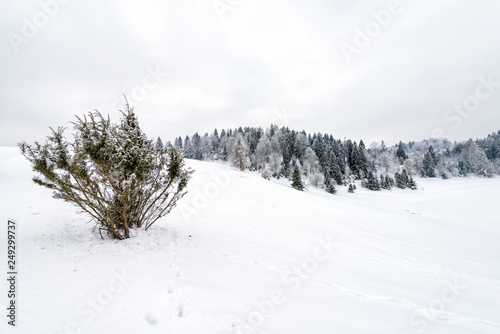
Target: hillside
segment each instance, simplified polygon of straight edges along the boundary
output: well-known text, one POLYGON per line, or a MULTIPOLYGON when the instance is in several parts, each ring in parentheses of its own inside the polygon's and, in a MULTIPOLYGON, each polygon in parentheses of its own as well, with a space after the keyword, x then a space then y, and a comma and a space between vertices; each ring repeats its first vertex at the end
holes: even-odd
MULTIPOLYGON (((285 179, 267 181, 256 172, 241 172, 224 164, 187 160, 187 165, 196 171, 188 187, 189 193, 167 217, 147 231, 133 231, 132 238, 122 241, 102 240, 91 224, 70 205, 51 198, 50 191, 33 184, 29 165, 16 148, 0 148, 0 207, 2 226, 0 237, 1 270, 6 272, 7 218, 16 219, 18 228, 19 294, 18 327, 14 330, 2 319, 0 333, 121 333, 205 333, 317 333, 451 333, 500 333, 500 224, 498 212, 500 178, 418 179, 417 191, 399 190, 373 192, 361 187, 352 195, 343 186, 335 197, 315 187, 303 192, 293 190, 285 179)), ((7 281, 2 279, 0 285, 1 305, 6 305, 7 281)))

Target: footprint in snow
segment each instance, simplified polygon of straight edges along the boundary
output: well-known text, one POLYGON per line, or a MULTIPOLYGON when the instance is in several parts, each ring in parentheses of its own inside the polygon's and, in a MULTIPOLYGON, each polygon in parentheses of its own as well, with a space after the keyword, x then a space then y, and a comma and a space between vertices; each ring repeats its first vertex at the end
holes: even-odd
POLYGON ((144 316, 144 320, 151 325, 156 325, 158 322, 157 318, 153 315, 153 314, 149 313, 144 316))
POLYGON ((178 309, 178 317, 183 317, 183 304, 179 304, 178 309))

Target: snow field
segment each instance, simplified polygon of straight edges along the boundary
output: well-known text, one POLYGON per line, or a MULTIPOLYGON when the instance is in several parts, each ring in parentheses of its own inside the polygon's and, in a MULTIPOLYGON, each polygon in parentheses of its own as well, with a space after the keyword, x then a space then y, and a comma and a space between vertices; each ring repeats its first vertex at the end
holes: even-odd
MULTIPOLYGON (((170 214, 147 231, 134 230, 131 238, 124 241, 102 240, 86 217, 75 213, 76 208, 50 197, 50 191, 32 183, 30 167, 16 148, 0 148, 0 210, 4 223, 10 217, 18 220, 19 240, 19 317, 16 329, 0 321, 1 333, 262 333, 276 334, 281 333, 499 333, 500 329, 500 223, 498 217, 499 179, 417 179, 419 189, 374 192, 358 187, 355 194, 348 194, 346 187, 339 187, 337 196, 312 187, 303 193, 292 189, 287 180, 265 180, 253 172, 241 172, 222 164, 188 160, 186 164, 196 170, 188 186, 189 193, 170 214)), ((7 280, 0 280, 1 305, 6 299, 7 280)), ((6 246, 0 248, 1 268, 6 266, 6 246)), ((6 227, 0 230, 0 245, 6 245, 6 227)))

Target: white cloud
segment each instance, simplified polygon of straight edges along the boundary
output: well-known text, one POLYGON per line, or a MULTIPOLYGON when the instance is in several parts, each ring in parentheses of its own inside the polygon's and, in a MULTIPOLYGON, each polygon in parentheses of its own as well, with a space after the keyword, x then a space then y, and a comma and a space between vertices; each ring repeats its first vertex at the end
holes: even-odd
MULTIPOLYGON (((214 127, 268 126, 267 110, 286 108, 296 115, 288 126, 300 130, 328 132, 339 138, 363 139, 367 142, 384 139, 386 143, 430 137, 433 129, 440 126, 452 140, 483 136, 499 127, 500 91, 493 95, 457 129, 451 129, 443 119, 443 113, 456 102, 463 100, 477 84, 479 77, 495 73, 500 80, 500 41, 497 37, 500 25, 497 15, 500 3, 491 1, 473 3, 466 1, 401 1, 401 12, 348 64, 339 47, 340 42, 353 42, 356 27, 362 28, 374 18, 372 12, 387 8, 389 1, 283 1, 243 1, 221 21, 209 0, 187 2, 151 0, 143 2, 106 0, 81 2, 72 1, 61 7, 56 15, 16 54, 11 48, 7 38, 1 39, 0 70, 0 120, 3 130, 0 134, 0 145, 12 145, 21 140, 43 140, 49 126, 66 125, 73 115, 95 109, 110 113, 122 93, 128 94, 143 81, 147 67, 159 67, 169 72, 169 77, 137 104, 141 122, 151 138, 160 135, 166 140, 196 132, 212 132, 214 127)), ((41 7, 35 2, 29 4, 5 3, 0 19, 0 36, 21 31, 24 17, 31 17, 41 7)))

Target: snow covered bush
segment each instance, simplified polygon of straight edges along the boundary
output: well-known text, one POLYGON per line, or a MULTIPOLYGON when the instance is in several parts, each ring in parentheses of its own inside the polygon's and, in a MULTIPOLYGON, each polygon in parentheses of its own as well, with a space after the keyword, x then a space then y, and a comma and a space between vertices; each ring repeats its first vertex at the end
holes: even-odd
POLYGON ((119 239, 128 238, 130 234, 130 228, 134 227, 147 229, 160 218, 168 214, 175 206, 178 200, 186 194, 186 187, 192 171, 184 169, 184 157, 181 149, 168 146, 161 149, 140 130, 137 117, 127 103, 122 115, 120 124, 111 123, 109 116, 105 118, 98 112, 91 112, 73 122, 75 132, 73 142, 68 142, 64 136, 65 127, 60 127, 49 136, 44 144, 36 142, 33 146, 23 142, 19 144, 22 154, 32 163, 33 169, 37 174, 32 180, 38 184, 54 190, 53 197, 75 205, 94 220, 100 231, 106 231, 110 237, 119 239))

